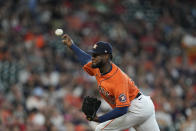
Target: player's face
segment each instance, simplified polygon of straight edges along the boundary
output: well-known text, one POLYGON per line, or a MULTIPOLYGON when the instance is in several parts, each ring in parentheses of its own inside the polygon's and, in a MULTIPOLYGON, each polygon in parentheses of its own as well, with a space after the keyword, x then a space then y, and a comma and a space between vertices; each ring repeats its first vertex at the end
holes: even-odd
POLYGON ((105 65, 107 58, 106 60, 106 55, 104 54, 99 55, 95 54, 92 54, 92 68, 99 68, 104 66, 105 65))

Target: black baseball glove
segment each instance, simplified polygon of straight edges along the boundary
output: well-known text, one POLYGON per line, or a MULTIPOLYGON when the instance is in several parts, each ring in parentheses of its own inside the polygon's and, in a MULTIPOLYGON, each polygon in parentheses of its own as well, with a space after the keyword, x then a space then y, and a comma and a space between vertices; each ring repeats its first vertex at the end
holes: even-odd
POLYGON ((96 115, 96 113, 99 108, 101 104, 101 101, 96 98, 88 96, 84 97, 84 98, 82 106, 82 110, 86 116, 89 121, 95 120, 94 119, 96 115))

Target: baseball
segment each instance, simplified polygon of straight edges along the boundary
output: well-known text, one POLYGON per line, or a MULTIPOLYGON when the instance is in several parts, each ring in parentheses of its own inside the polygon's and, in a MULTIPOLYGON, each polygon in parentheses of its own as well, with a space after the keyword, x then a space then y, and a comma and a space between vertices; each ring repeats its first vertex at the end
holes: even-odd
POLYGON ((61 29, 57 29, 56 28, 55 33, 57 36, 61 36, 63 34, 63 30, 61 29))

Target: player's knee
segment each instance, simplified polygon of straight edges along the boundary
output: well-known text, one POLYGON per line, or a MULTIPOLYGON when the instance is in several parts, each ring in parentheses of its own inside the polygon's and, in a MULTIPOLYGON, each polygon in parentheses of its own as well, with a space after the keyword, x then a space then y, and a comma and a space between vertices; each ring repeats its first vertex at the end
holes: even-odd
POLYGON ((102 131, 102 128, 104 127, 100 126, 100 124, 96 126, 95 131, 102 131))

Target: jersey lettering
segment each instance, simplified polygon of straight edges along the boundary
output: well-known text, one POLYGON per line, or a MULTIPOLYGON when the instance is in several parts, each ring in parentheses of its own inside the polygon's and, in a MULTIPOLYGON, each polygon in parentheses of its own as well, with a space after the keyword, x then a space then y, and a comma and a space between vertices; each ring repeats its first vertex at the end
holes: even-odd
POLYGON ((109 102, 114 105, 115 103, 115 97, 111 95, 110 94, 110 93, 100 86, 98 86, 100 94, 101 94, 105 97, 106 97, 109 102))

